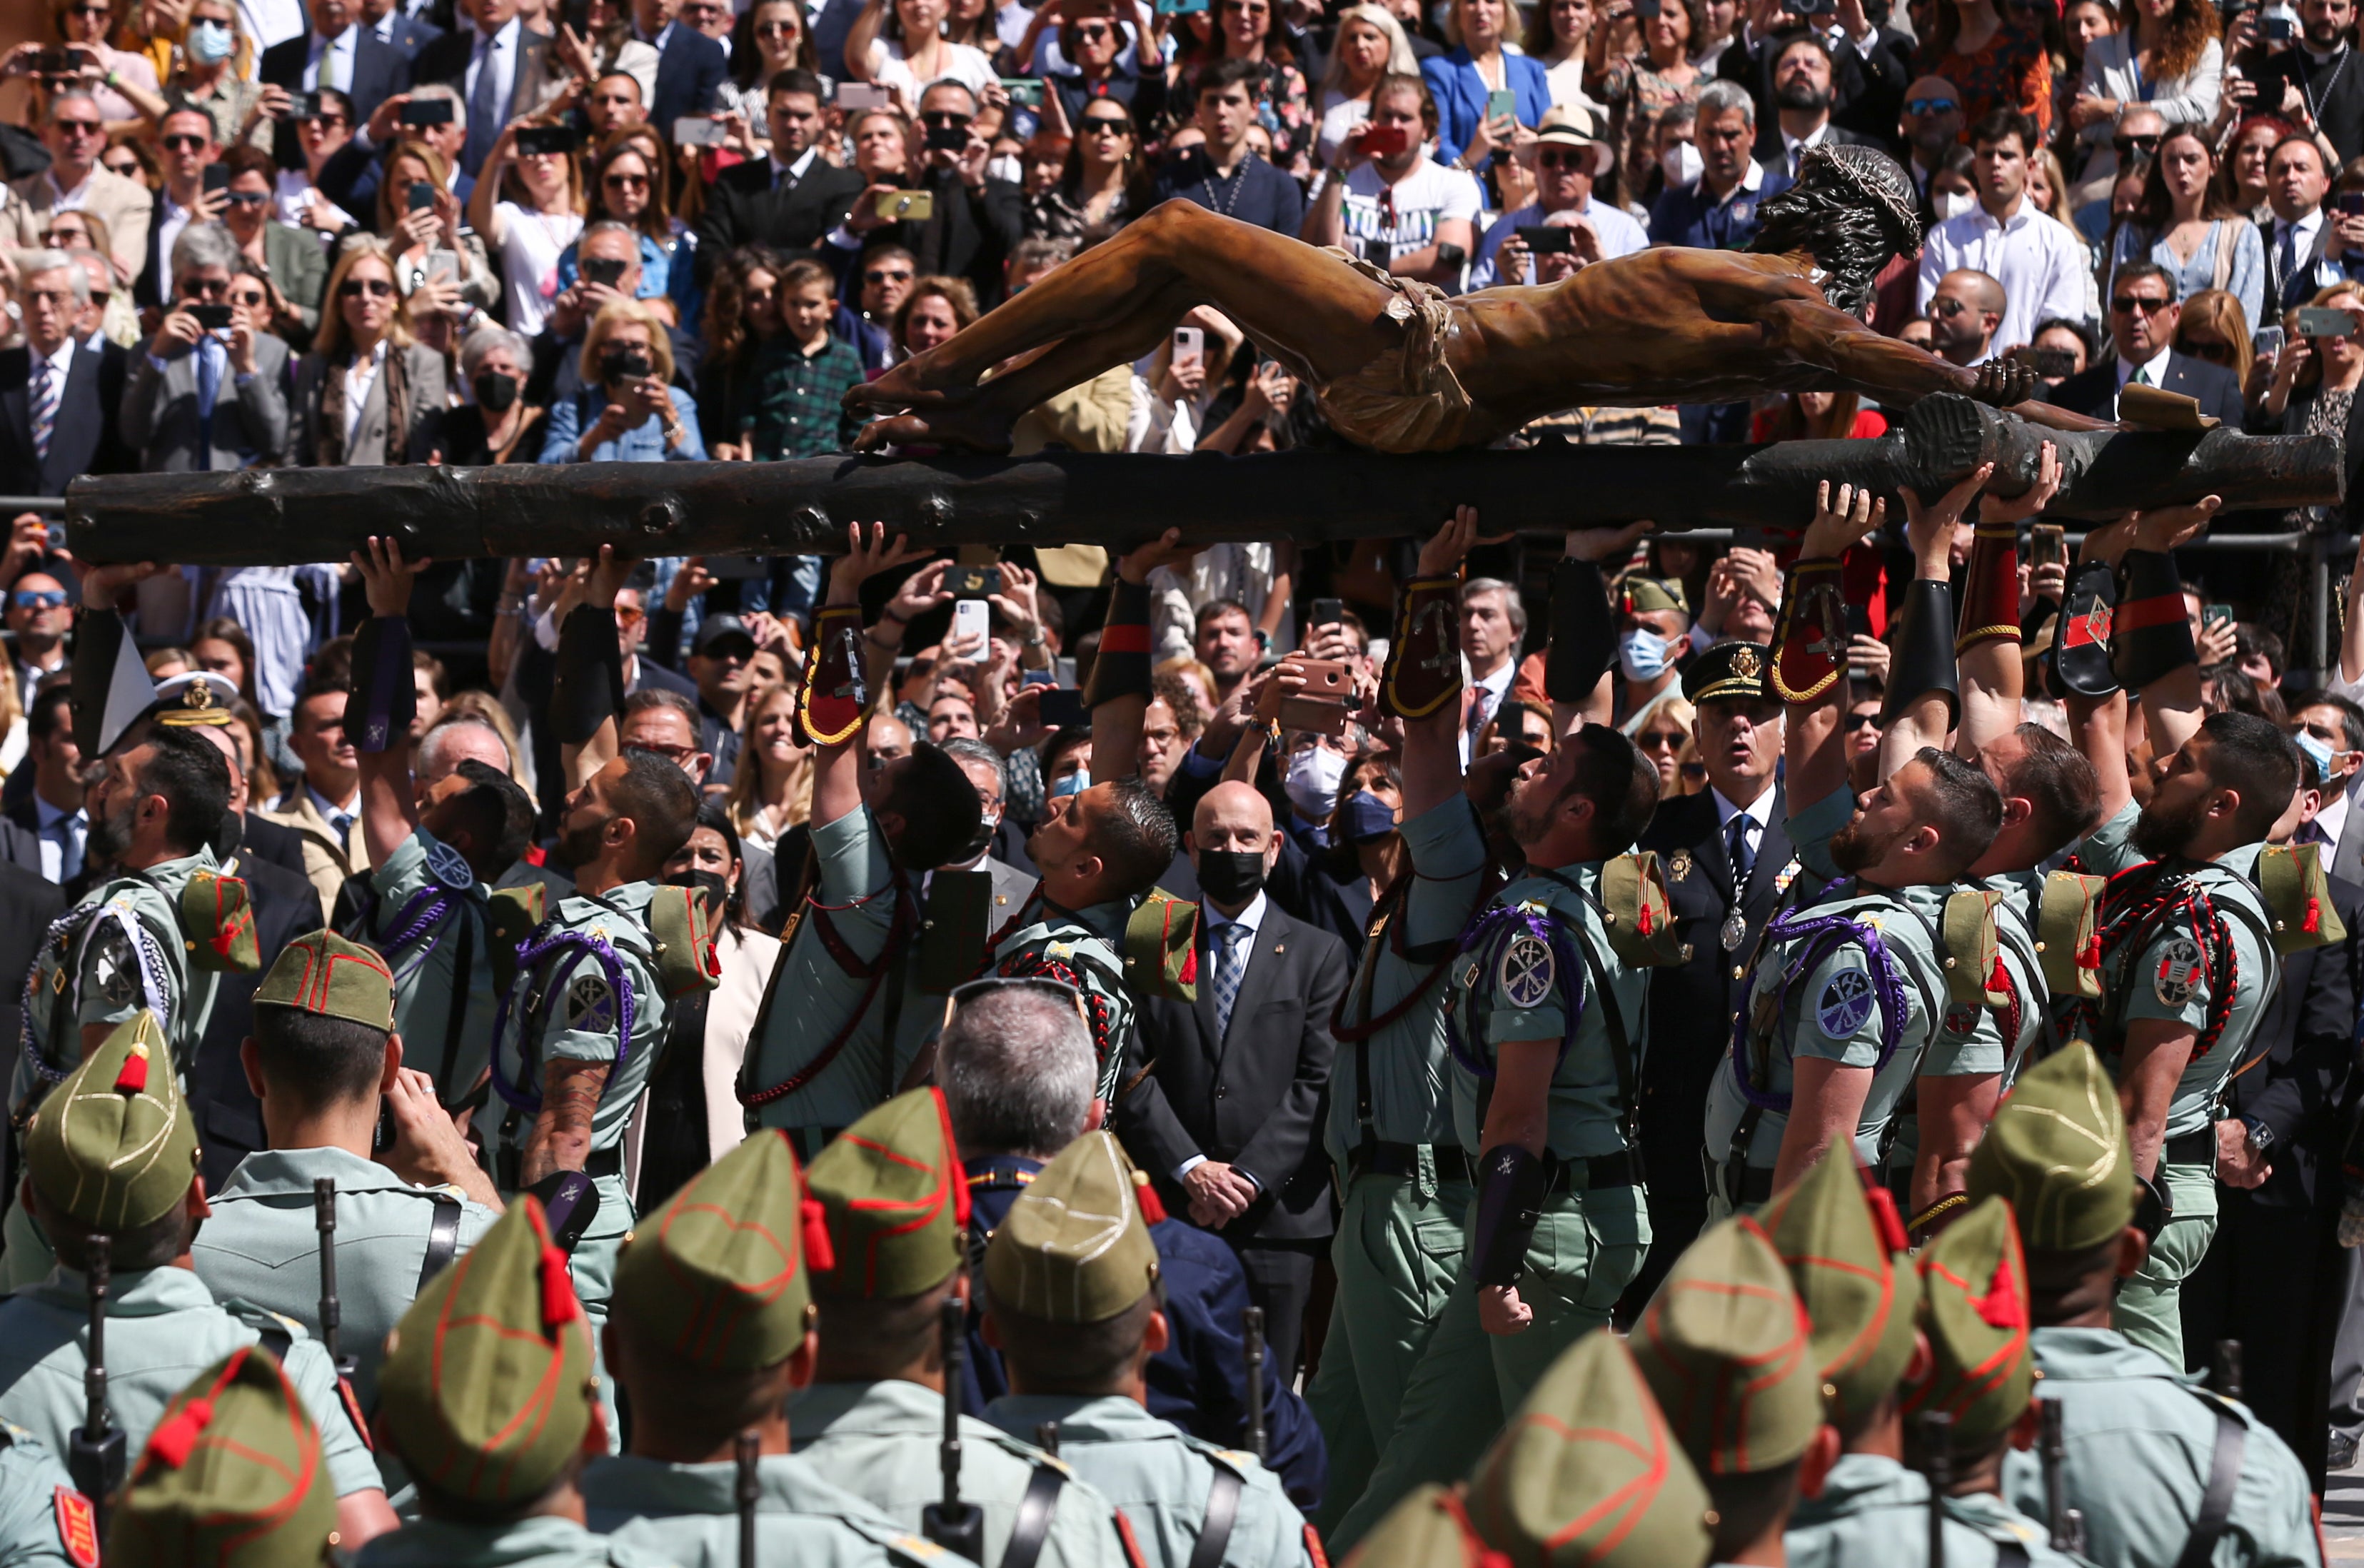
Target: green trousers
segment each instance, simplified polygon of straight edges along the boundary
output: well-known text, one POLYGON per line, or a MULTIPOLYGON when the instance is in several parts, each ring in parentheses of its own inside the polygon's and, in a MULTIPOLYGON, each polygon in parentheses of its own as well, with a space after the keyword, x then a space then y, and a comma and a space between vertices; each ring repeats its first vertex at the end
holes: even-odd
POLYGON ((1651 1239, 1643 1189, 1627 1186, 1554 1195, 1545 1202, 1527 1251, 1517 1289, 1534 1317, 1522 1332, 1491 1336, 1479 1326, 1476 1284, 1466 1263, 1477 1205, 1470 1203, 1462 1253, 1445 1305, 1401 1399, 1398 1418, 1360 1497, 1346 1502, 1333 1481, 1332 1495, 1346 1505, 1326 1543, 1340 1560, 1392 1507, 1422 1484, 1466 1478, 1504 1421, 1562 1352, 1588 1333, 1607 1324, 1611 1309, 1641 1267, 1651 1239))
POLYGON ((594 1350, 594 1369, 598 1380, 598 1396, 607 1418, 610 1453, 620 1452, 622 1433, 616 1403, 617 1380, 604 1365, 603 1329, 608 1318, 617 1268, 624 1243, 630 1239, 637 1217, 621 1175, 594 1178, 600 1200, 599 1210, 569 1258, 569 1273, 591 1332, 594 1350))
POLYGON ((2218 1216, 2216 1187, 2211 1165, 2170 1163, 2160 1168, 2174 1214, 2151 1245, 2141 1269, 2121 1284, 2112 1312, 2112 1327, 2134 1343, 2153 1351, 2180 1372, 2186 1367, 2180 1300, 2181 1283, 2199 1266, 2213 1240, 2218 1216))
POLYGON ((1308 1392, 1309 1404, 1327 1443, 1328 1473, 1324 1506, 1314 1521, 1326 1534, 1366 1488, 1384 1439, 1395 1430, 1403 1396, 1449 1296, 1463 1245, 1463 1224, 1473 1193, 1466 1181, 1431 1182, 1424 1195, 1418 1177, 1373 1175, 1359 1177, 1349 1185, 1332 1254, 1338 1283, 1319 1370, 1308 1392))

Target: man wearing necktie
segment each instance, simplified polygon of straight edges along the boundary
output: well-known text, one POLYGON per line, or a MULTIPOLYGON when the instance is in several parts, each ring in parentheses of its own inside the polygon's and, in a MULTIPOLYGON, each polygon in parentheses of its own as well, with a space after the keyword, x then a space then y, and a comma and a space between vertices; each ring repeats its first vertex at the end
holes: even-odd
POLYGON ((355 748, 344 730, 347 694, 341 689, 307 691, 296 703, 291 721, 288 747, 304 765, 304 779, 286 791, 272 808, 257 813, 302 834, 307 874, 321 896, 323 919, 331 918, 340 888, 347 877, 369 867, 368 851, 359 828, 359 769, 355 748))
MULTIPOLYGON (((550 39, 523 27, 517 0, 476 0, 471 7, 474 23, 431 39, 407 66, 414 83, 440 83, 454 90, 465 108, 466 134, 460 154, 461 169, 473 179, 508 123, 534 112, 550 95, 550 39)), ((374 35, 362 48, 378 47, 374 35)))
POLYGON ((1279 855, 1279 841, 1268 803, 1252 785, 1220 784, 1199 801, 1186 841, 1202 892, 1199 985, 1195 1001, 1147 999, 1139 1015, 1140 1080, 1117 1109, 1116 1125, 1129 1150, 1157 1183, 1170 1209, 1224 1238, 1239 1255, 1253 1301, 1264 1309, 1272 1374, 1288 1383, 1295 1374, 1315 1261, 1335 1229, 1332 1189, 1317 1122, 1334 1051, 1331 1022, 1349 976, 1349 955, 1336 936, 1288 916, 1264 892, 1265 880, 1279 855))
POLYGON ((1464 584, 1461 594, 1461 651, 1469 671, 1468 704, 1462 740, 1462 762, 1466 767, 1478 737, 1509 695, 1516 674, 1517 660, 1526 629, 1526 614, 1520 595, 1511 584, 1498 579, 1474 578, 1464 584))
POLYGON ((227 328, 201 326, 193 306, 226 305, 232 274, 242 260, 235 240, 218 225, 191 225, 177 238, 172 256, 173 306, 133 361, 131 381, 122 401, 121 435, 125 444, 139 451, 142 471, 175 473, 241 468, 284 458, 288 450, 289 420, 285 392, 288 349, 284 339, 260 329, 238 306, 227 328))
POLYGON ((2181 315, 2175 284, 2162 268, 2147 261, 2128 261, 2117 267, 2106 301, 2113 354, 2101 358, 2084 372, 2061 383, 2048 399, 2054 406, 2097 417, 2116 418, 2124 391, 2130 386, 2150 387, 2194 398, 2202 414, 2237 428, 2244 416, 2239 380, 2230 369, 2177 352, 2172 349, 2181 315))
POLYGON ((2349 882, 2364 883, 2364 834, 2353 824, 2355 791, 2360 773, 2364 774, 2364 708, 2347 697, 2325 692, 2310 694, 2291 714, 2294 741, 2314 762, 2322 779, 2319 810, 2293 834, 2294 841, 2318 843, 2322 866, 2332 875, 2349 882))

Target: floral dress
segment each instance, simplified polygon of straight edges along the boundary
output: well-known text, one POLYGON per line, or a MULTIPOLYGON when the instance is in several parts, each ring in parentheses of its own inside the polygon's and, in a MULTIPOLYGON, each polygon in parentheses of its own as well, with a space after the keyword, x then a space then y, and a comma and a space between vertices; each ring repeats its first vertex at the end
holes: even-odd
POLYGON ((2009 107, 2036 119, 2040 139, 2048 139, 2053 116, 2052 63, 2039 29, 2020 20, 2013 11, 1978 53, 1949 52, 1940 60, 1926 43, 1914 53, 1914 75, 1939 75, 1962 92, 1965 121, 1972 124, 1995 107, 2009 107))

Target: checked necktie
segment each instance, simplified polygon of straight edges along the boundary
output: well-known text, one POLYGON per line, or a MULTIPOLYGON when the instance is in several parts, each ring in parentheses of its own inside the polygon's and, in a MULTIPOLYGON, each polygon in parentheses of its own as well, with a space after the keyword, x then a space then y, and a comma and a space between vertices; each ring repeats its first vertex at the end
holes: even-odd
POLYGON ((1219 1040, 1227 1035, 1229 1022, 1243 982, 1250 953, 1244 940, 1254 935, 1250 929, 1235 920, 1217 929, 1212 935, 1217 946, 1214 962, 1215 1000, 1219 1040))

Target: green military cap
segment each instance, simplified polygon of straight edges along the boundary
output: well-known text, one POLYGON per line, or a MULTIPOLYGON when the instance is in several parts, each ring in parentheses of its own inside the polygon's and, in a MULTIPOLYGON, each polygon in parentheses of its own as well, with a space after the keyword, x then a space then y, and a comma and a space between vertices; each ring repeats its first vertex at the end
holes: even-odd
POLYGON ((1636 574, 1625 577, 1622 583, 1621 614, 1633 614, 1673 610, 1688 615, 1689 608, 1686 593, 1680 581, 1670 578, 1657 578, 1636 574))
POLYGON ((1034 1176, 993 1235, 985 1256, 985 1277, 995 1305, 1045 1321, 1076 1324, 1100 1322, 1132 1307, 1154 1288, 1159 1273, 1157 1254, 1142 1211, 1136 1172, 1113 1136, 1101 1130, 1076 1139, 1034 1176))
POLYGON ((1476 1469, 1469 1483, 1468 1514, 1485 1541, 1517 1563, 1577 1568, 1696 1568, 1711 1555, 1710 1499, 1622 1340, 1603 1327, 1570 1346, 1538 1382, 1476 1469))
POLYGON ((589 1330, 567 1272, 567 1257, 552 1244, 541 1202, 530 1195, 519 1196, 471 1250, 426 1285, 389 1336, 379 1378, 379 1418, 385 1438, 416 1480, 437 1495, 495 1507, 529 1502, 547 1491, 582 1444, 592 1419, 595 1383, 589 1330))
POLYGON ((810 1168, 810 1190, 823 1207, 833 1255, 831 1267, 822 1270, 832 1296, 883 1299, 917 1296, 947 1280, 965 1262, 970 1198, 942 1092, 930 1086, 899 1095, 864 1114, 822 1150, 810 1168))
POLYGON ((1912 1266, 1904 1228, 1885 1188, 1868 1192, 1848 1148, 1839 1144, 1764 1207, 1755 1217, 1785 1262, 1811 1324, 1813 1352, 1834 1418, 1843 1423, 1864 1418, 1895 1389, 1913 1351, 1915 1309, 1920 1298, 1919 1280, 1912 1266))
POLYGON ((184 1199, 198 1164, 198 1140, 162 1028, 153 1013, 143 1009, 118 1026, 47 1095, 27 1126, 24 1136, 25 1164, 41 1201, 95 1232, 119 1233, 156 1222, 184 1199))
POLYGON ((2139 1194, 2117 1090, 2090 1045, 2075 1040, 2024 1073, 1994 1116, 1971 1156, 1966 1184, 1971 1201, 2001 1195, 2012 1206, 2024 1244, 2034 1251, 2075 1252, 2091 1250, 2117 1236, 2133 1219, 2139 1194))
POLYGON ((1768 658, 1767 650, 1760 644, 1734 640, 1714 644, 1694 658, 1683 671, 1682 695, 1695 705, 1712 700, 1760 701, 1768 699, 1767 678, 1768 658))
POLYGON ((1924 1290, 1920 1319, 1932 1351, 1932 1374, 1907 1396, 1907 1411, 1938 1410, 1952 1415, 1954 1443, 1974 1451, 1998 1440, 2023 1417, 2032 1395, 2035 1374, 2027 1277, 2018 1230, 2011 1206, 1999 1197, 1989 1197, 1946 1229, 1921 1254, 1919 1266, 1924 1290))
POLYGON ((1436 1484, 1424 1484, 1387 1513, 1370 1530, 1346 1559, 1342 1568, 1483 1568, 1489 1550, 1475 1530, 1458 1493, 1436 1484))
POLYGON ((395 1027, 393 978, 385 959, 373 949, 323 929, 297 938, 284 948, 253 995, 253 1005, 284 1006, 325 1017, 345 1019, 390 1034, 395 1027))
POLYGON ((805 1341, 811 1287, 809 1270, 829 1259, 819 1204, 805 1196, 804 1175, 784 1134, 765 1129, 747 1138, 681 1188, 655 1216, 640 1223, 617 1268, 612 1311, 635 1335, 693 1364, 726 1370, 750 1370, 783 1362, 805 1341))
POLYGON ((217 1362, 170 1403, 151 1435, 111 1523, 106 1545, 106 1560, 166 1568, 310 1568, 327 1562, 339 1541, 336 1492, 318 1430, 279 1363, 259 1346, 247 1346, 217 1362))
POLYGON ((1801 1457, 1824 1419, 1819 1372, 1805 1314, 1779 1255, 1752 1219, 1735 1217, 1708 1229, 1679 1257, 1635 1326, 1631 1346, 1635 1361, 1695 1467, 1705 1476, 1757 1473, 1801 1457))

